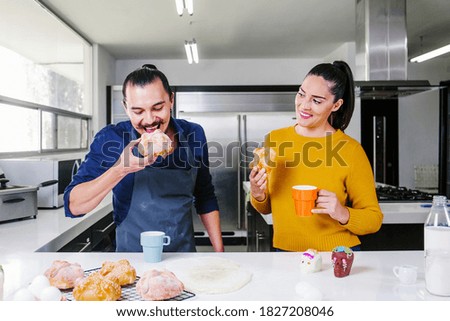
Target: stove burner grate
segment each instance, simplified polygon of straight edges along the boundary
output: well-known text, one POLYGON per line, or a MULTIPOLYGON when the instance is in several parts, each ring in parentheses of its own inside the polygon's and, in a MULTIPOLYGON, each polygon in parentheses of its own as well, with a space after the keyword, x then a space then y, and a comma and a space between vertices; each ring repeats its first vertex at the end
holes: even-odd
POLYGON ((419 190, 409 189, 405 187, 387 186, 377 186, 376 191, 378 200, 381 202, 392 201, 432 201, 434 194, 424 192, 419 190))

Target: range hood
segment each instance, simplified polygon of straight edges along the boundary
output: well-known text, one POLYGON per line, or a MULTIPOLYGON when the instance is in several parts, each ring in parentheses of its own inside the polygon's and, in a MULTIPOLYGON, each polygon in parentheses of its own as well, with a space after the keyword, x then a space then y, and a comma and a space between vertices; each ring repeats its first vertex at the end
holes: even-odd
POLYGON ((389 80, 387 81, 377 80, 371 81, 355 81, 355 95, 361 99, 396 99, 427 91, 436 90, 440 88, 439 86, 431 86, 428 80, 389 80))
POLYGON ((427 80, 407 80, 407 66, 408 62, 407 47, 406 16, 406 0, 357 0, 356 5, 356 62, 355 79, 363 79, 355 82, 356 90, 355 94, 362 99, 395 99, 434 89, 427 80))

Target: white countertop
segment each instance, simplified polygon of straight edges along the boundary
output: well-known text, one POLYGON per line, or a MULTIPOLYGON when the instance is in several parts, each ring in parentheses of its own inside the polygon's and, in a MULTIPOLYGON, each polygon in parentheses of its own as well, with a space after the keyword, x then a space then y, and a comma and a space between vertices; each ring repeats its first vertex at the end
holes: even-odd
MULTIPOLYGON (((384 215, 383 224, 424 224, 428 215, 430 208, 425 206, 429 205, 431 203, 413 202, 379 202, 381 210, 384 215)), ((262 215, 262 216, 266 222, 270 225, 272 224, 272 214, 262 215)), ((245 192, 248 193, 250 192, 250 184, 247 180, 247 182, 243 182, 243 187, 245 192)))
POLYGON ((252 273, 252 280, 240 290, 226 294, 208 294, 196 293, 195 297, 188 300, 215 301, 239 301, 268 300, 272 301, 297 300, 301 298, 296 294, 295 287, 299 282, 306 282, 320 291, 324 300, 341 301, 347 300, 362 301, 397 300, 450 300, 450 297, 440 297, 429 294, 425 289, 424 274, 424 262, 423 251, 375 251, 371 252, 355 252, 355 258, 350 275, 343 278, 334 277, 330 252, 322 252, 322 270, 316 273, 308 274, 302 274, 299 269, 300 254, 295 252, 249 253, 245 252, 225 253, 164 253, 162 263, 148 263, 144 262, 142 253, 18 253, 0 254, 0 261, 5 271, 5 300, 11 299, 15 291, 29 284, 35 276, 43 273, 51 264, 53 260, 60 259, 80 263, 85 270, 100 267, 103 261, 125 258, 136 268, 138 276, 148 269, 159 267, 165 267, 166 263, 176 259, 206 256, 218 256, 235 261, 252 273), (418 279, 415 285, 401 285, 392 272, 393 266, 402 264, 412 264, 418 267, 418 279))
POLYGON ((26 219, 17 221, 0 223, 0 253, 16 252, 55 251, 62 247, 89 227, 104 217, 112 211, 112 197, 110 193, 93 211, 81 217, 73 218, 65 217, 64 212, 64 208, 39 210, 36 219, 26 219))

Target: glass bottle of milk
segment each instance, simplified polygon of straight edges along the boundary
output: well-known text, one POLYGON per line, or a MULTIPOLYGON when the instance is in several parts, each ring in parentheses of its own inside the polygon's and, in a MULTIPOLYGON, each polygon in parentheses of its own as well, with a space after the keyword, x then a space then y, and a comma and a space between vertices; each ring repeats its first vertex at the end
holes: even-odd
POLYGON ((431 294, 443 296, 450 296, 450 220, 447 208, 447 200, 446 196, 434 196, 432 206, 424 227, 424 242, 425 264, 425 274, 426 288, 431 294))

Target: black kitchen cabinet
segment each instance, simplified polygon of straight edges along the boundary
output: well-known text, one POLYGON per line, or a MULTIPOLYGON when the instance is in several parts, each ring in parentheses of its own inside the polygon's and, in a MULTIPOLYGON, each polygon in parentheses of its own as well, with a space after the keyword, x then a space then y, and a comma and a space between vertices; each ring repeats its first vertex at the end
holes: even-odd
POLYGON ((82 232, 78 236, 58 250, 58 252, 115 252, 115 224, 113 220, 113 213, 111 212, 100 220, 82 232))
POLYGON ((378 232, 372 234, 360 236, 361 244, 361 250, 365 251, 406 250, 423 250, 424 246, 424 224, 383 224, 378 232))
POLYGON ((274 251, 272 240, 273 238, 273 230, 272 225, 267 224, 262 215, 256 211, 249 201, 246 206, 247 218, 247 248, 248 252, 267 252, 274 251))

